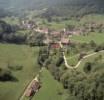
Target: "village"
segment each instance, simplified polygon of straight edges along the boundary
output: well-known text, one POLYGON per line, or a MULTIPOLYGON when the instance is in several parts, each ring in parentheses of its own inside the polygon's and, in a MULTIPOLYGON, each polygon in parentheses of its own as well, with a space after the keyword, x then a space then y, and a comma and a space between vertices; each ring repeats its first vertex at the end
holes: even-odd
MULTIPOLYGON (((72 30, 70 31, 64 28, 60 30, 52 30, 46 27, 39 27, 38 25, 34 24, 34 22, 27 20, 26 21, 22 21, 21 24, 22 28, 32 30, 34 31, 34 34, 35 32, 42 33, 44 34, 46 39, 44 40, 44 44, 49 45, 47 44, 52 44, 53 47, 58 48, 59 48, 59 41, 63 42, 61 43, 67 45, 70 43, 69 37, 71 37, 73 35, 79 35, 83 32, 80 30, 72 30)), ((33 33, 30 34, 31 36, 34 35, 33 33)))
POLYGON ((96 32, 96 30, 100 32, 103 32, 104 30, 103 31, 104 27, 103 29, 104 25, 102 24, 97 24, 93 22, 91 23, 86 23, 83 27, 75 28, 74 26, 70 26, 70 25, 64 28, 59 30, 58 28, 58 30, 52 29, 50 29, 46 27, 42 27, 35 22, 31 20, 22 20, 20 24, 21 28, 24 29, 32 30, 31 34, 30 35, 31 39, 35 34, 36 32, 39 33, 40 33, 44 34, 45 38, 43 41, 43 44, 48 45, 50 44, 52 47, 53 48, 60 48, 59 44, 60 40, 62 44, 68 46, 72 41, 71 42, 70 37, 74 36, 78 36, 83 35, 81 36, 86 36, 90 34, 92 33, 90 32, 96 32))

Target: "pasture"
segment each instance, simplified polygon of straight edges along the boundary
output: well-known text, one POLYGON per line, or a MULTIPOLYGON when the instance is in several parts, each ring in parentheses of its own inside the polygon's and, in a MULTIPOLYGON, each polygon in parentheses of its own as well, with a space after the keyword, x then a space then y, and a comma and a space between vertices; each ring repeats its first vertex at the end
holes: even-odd
POLYGON ((12 81, 2 82, 0 80, 0 100, 18 100, 21 95, 22 95, 24 90, 28 84, 38 72, 39 70, 39 66, 37 64, 37 56, 39 49, 38 51, 38 47, 32 48, 28 46, 24 45, 20 45, 8 44, 0 44, 0 68, 3 68, 8 69, 8 64, 12 66, 17 66, 19 65, 23 67, 21 70, 17 71, 12 71, 11 69, 13 76, 18 80, 13 82, 12 81))
POLYGON ((40 89, 38 93, 36 93, 36 94, 32 100, 65 100, 67 96, 66 97, 67 93, 66 94, 65 96, 65 92, 67 91, 64 90, 62 84, 55 80, 54 79, 53 77, 48 70, 44 69, 40 76, 40 77, 42 84, 42 88, 40 89))
POLYGON ((73 42, 85 43, 89 43, 92 39, 95 43, 100 44, 104 43, 104 33, 90 33, 90 34, 85 36, 81 35, 75 36, 77 35, 75 35, 71 37, 70 36, 70 40, 75 41, 73 42))

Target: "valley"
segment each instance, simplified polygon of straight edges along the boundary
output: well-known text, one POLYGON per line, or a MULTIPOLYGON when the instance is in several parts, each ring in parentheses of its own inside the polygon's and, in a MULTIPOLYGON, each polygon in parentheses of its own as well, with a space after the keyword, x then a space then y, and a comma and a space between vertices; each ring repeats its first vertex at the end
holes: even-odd
POLYGON ((10 0, 6 1, 0 0, 0 100, 104 100, 104 39, 104 4, 103 0, 63 0, 30 0, 32 1, 24 0, 10 0))

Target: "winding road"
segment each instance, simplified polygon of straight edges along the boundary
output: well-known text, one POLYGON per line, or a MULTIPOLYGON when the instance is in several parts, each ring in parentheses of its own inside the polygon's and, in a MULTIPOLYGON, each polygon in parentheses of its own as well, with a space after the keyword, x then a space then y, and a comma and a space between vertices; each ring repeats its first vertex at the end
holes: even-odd
MULTIPOLYGON (((68 64, 67 59, 65 56, 65 52, 63 50, 62 54, 63 53, 64 62, 66 67, 69 69, 74 69, 78 68, 80 64, 81 64, 83 60, 97 54, 97 52, 93 53, 90 54, 85 56, 74 66, 72 66, 68 64)), ((61 48, 63 48, 63 46, 61 42, 59 42, 61 48)), ((104 52, 104 50, 100 51, 98 52, 104 52)))

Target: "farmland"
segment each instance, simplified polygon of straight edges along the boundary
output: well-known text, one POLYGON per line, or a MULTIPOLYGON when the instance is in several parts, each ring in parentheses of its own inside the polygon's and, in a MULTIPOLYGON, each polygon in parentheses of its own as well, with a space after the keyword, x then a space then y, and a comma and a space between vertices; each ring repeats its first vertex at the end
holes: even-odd
POLYGON ((33 99, 38 100, 53 100, 54 97, 54 100, 65 100, 66 96, 65 98, 65 92, 62 86, 63 85, 59 83, 55 80, 54 79, 48 70, 44 69, 42 73, 41 72, 41 76, 40 79, 41 77, 42 87, 39 91, 34 97, 32 100, 35 100, 33 99), (61 96, 60 94, 61 92, 61 96))
POLYGON ((104 55, 104 14, 100 15, 94 14, 83 16, 76 16, 70 17, 66 16, 51 16, 51 13, 48 12, 44 13, 47 9, 31 11, 27 11, 23 15, 19 16, 11 16, 5 17, 0 19, 0 77, 0 100, 103 100, 104 97, 103 92, 103 81, 104 73, 103 75, 104 55), (45 13, 48 16, 44 16, 45 13), (38 82, 37 84, 34 82, 38 82))
POLYGON ((84 43, 88 43, 92 40, 96 42, 94 43, 100 44, 104 43, 104 33, 99 33, 93 32, 95 33, 91 33, 87 36, 81 36, 83 35, 76 36, 72 36, 70 39, 75 42, 84 43))
POLYGON ((25 88, 32 79, 37 73, 39 69, 39 68, 36 61, 37 61, 37 59, 38 47, 32 48, 31 48, 28 46, 24 45, 20 45, 0 44, 0 68, 4 68, 7 69, 8 64, 14 66, 19 65, 23 67, 22 70, 16 71, 12 71, 13 76, 18 80, 15 82, 7 81, 9 82, 0 82, 0 100, 16 100, 20 97, 23 92, 25 88))

